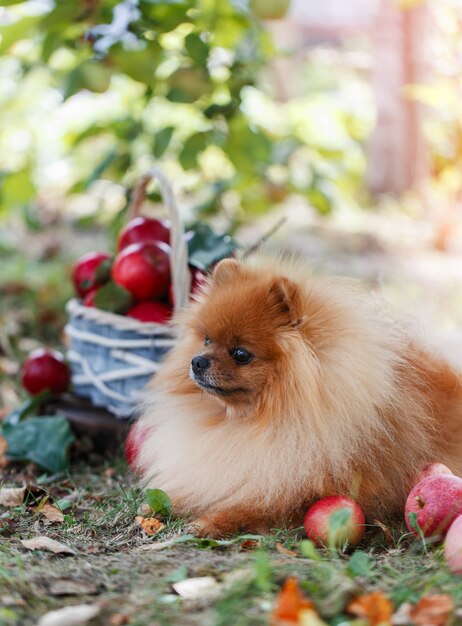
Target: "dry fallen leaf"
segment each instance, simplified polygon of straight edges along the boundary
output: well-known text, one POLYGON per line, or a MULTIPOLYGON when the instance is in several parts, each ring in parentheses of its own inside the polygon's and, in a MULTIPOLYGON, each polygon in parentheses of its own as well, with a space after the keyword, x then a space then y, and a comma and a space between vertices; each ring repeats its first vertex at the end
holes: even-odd
POLYGON ((75 551, 68 546, 62 543, 45 536, 39 536, 32 539, 26 540, 20 540, 23 546, 28 549, 33 550, 43 550, 50 551, 57 554, 62 554, 75 555, 75 551))
POLYGON ((277 551, 286 556, 291 557, 297 557, 300 555, 296 552, 288 549, 284 547, 281 543, 277 542, 275 546, 277 550, 277 551))
POLYGON ((454 604, 452 598, 446 594, 435 594, 422 597, 417 604, 410 612, 412 622, 418 626, 444 626, 448 621, 454 610, 454 604))
POLYGON ((412 622, 411 615, 411 611, 413 607, 411 603, 407 602, 401 604, 398 610, 393 614, 392 618, 392 622, 393 626, 406 626, 412 622))
POLYGON ((109 620, 109 625, 112 626, 122 626, 126 624, 129 624, 131 620, 130 615, 126 614, 116 613, 111 616, 109 620))
POLYGON ((220 585, 212 576, 204 576, 206 577, 191 578, 175 583, 172 586, 176 593, 184 599, 193 600, 206 596, 217 595, 220 589, 220 585))
POLYGON ((384 534, 385 539, 387 543, 387 545, 391 546, 395 546, 395 541, 392 534, 390 530, 384 523, 379 520, 375 519, 374 524, 380 528, 384 534))
POLYGON ((101 609, 100 605, 76 605, 66 607, 53 611, 47 613, 39 619, 37 626, 80 626, 85 624, 98 615, 101 609))
POLYGON ((93 595, 99 593, 95 584, 82 581, 75 580, 68 578, 54 579, 49 583, 48 588, 51 595, 58 596, 85 595, 93 595))
POLYGON ((0 505, 7 507, 12 507, 22 505, 26 491, 26 487, 16 488, 9 488, 5 487, 0 489, 0 505))
POLYGON ((57 507, 49 503, 45 503, 40 509, 39 512, 50 522, 55 523, 59 523, 63 522, 64 518, 64 513, 57 507))
POLYGON ((299 614, 298 622, 297 622, 299 626, 327 626, 326 622, 321 619, 315 610, 311 609, 303 609, 299 614))
POLYGON ((276 605, 271 616, 271 623, 277 625, 281 622, 286 622, 299 623, 300 613, 305 610, 311 610, 315 609, 314 604, 303 596, 299 588, 297 579, 289 578, 285 582, 276 600, 276 605))
POLYGON ((347 612, 361 618, 362 617, 366 618, 372 626, 384 625, 392 623, 393 606, 391 601, 381 592, 371 592, 358 597, 349 604, 347 608, 347 612))
POLYGON ((10 460, 6 458, 6 454, 8 445, 6 439, 2 436, 0 436, 0 468, 3 468, 7 466, 10 460))
POLYGON ((135 520, 142 528, 144 532, 148 535, 155 535, 166 526, 156 518, 152 517, 148 518, 140 516, 136 516, 135 520))
POLYGON ((261 545, 261 541, 252 539, 246 539, 239 544, 239 549, 242 551, 252 551, 259 547, 261 545))

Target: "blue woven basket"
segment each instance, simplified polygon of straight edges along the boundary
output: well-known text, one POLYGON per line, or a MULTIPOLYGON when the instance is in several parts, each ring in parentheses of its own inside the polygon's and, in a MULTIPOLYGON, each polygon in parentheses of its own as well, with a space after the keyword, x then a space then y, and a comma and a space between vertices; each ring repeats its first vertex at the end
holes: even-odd
MULTIPOLYGON (((71 365, 73 388, 76 394, 88 398, 96 405, 107 409, 119 417, 130 417, 142 397, 143 389, 158 369, 159 363, 165 354, 175 343, 175 330, 172 324, 143 323, 135 319, 85 306, 78 300, 72 300, 67 305, 68 321, 65 330, 70 342, 67 357, 71 365)), ((176 312, 188 301, 190 274, 188 270, 187 247, 183 236, 184 232, 176 203, 169 180, 155 167, 139 183, 133 195, 131 214, 137 214, 144 199, 147 186, 151 180, 156 179, 172 223, 171 236, 172 253, 170 262, 176 312)))

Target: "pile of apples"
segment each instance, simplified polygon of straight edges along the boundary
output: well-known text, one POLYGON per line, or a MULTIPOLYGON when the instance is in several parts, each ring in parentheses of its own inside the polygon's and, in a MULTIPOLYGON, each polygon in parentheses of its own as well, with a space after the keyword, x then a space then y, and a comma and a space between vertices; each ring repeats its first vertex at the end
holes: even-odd
MULTIPOLYGON (((85 306, 100 308, 129 316, 143 322, 167 323, 172 316, 174 303, 170 272, 170 225, 167 221, 140 216, 129 221, 119 235, 115 259, 108 252, 91 252, 78 259, 72 270, 72 280, 76 294, 82 301, 85 306)), ((190 266, 191 278, 191 293, 195 293, 205 280, 205 273, 198 268, 190 266)))
MULTIPOLYGON (((429 465, 416 475, 413 482, 415 485, 409 494, 405 507, 405 518, 408 530, 418 537, 423 538, 430 543, 439 543, 444 541, 444 554, 449 569, 452 573, 462 575, 462 478, 456 477, 448 467, 440 463, 434 463, 429 465)), ((320 499, 305 514, 304 526, 307 536, 318 546, 326 546, 341 547, 347 544, 354 546, 359 544, 364 534, 365 517, 359 505, 352 499, 340 496, 331 496, 320 499), (344 508, 349 513, 344 524, 338 525, 332 535, 332 515, 340 511, 344 508)))

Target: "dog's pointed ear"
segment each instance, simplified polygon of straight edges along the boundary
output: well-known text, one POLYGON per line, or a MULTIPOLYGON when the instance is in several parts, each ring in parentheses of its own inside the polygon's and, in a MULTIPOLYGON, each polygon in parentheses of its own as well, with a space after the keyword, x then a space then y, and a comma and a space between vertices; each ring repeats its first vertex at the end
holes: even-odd
POLYGON ((302 307, 302 299, 299 287, 295 282, 284 276, 281 276, 274 279, 271 284, 269 292, 269 304, 275 314, 279 315, 281 319, 281 325, 298 326, 302 321, 303 314, 302 307))
POLYGON ((243 270, 242 264, 238 261, 234 259, 222 259, 216 266, 212 275, 212 282, 214 285, 221 286, 229 282, 238 280, 242 276, 243 270))

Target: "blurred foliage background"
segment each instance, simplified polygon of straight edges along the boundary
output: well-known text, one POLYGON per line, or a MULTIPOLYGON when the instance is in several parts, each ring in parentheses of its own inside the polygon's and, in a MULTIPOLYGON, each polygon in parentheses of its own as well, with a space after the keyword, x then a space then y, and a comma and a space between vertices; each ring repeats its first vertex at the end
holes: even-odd
MULTIPOLYGON (((365 183, 367 146, 377 118, 371 63, 375 35, 354 35, 332 46, 311 42, 300 55, 289 53, 290 46, 281 45, 265 18, 283 16, 289 0, 35 0, 5 0, 0 9, 0 358, 6 377, 17 370, 13 361, 38 342, 56 343, 65 320, 64 306, 72 291, 68 277, 70 264, 82 251, 114 247, 115 236, 125 219, 128 200, 135 181, 152 165, 159 162, 176 185, 186 221, 211 218, 219 228, 233 232, 274 210, 283 212, 294 206, 310 215, 337 216, 352 225, 365 210, 379 215, 391 207, 405 214, 427 218, 438 205, 442 231, 451 224, 462 190, 461 37, 462 10, 457 0, 373 0, 377 4, 408 12, 424 4, 431 12, 433 33, 428 49, 433 65, 424 84, 408 85, 405 98, 423 103, 431 112, 424 127, 429 155, 428 177, 418 195, 413 189, 398 198, 372 198, 365 183), (284 62, 294 56, 290 76, 284 77, 284 62), (291 89, 281 89, 281 81, 292 82, 291 89)), ((291 38, 290 24, 286 30, 286 40, 291 38)))

